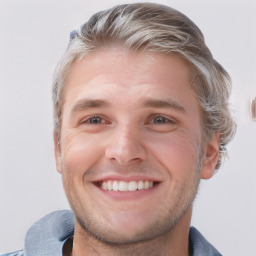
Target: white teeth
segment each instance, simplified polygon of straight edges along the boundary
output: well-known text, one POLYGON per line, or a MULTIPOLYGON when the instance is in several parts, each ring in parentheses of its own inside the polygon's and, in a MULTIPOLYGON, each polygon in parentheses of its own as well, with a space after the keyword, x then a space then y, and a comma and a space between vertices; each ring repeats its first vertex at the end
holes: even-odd
POLYGON ((127 191, 128 189, 128 183, 123 181, 122 181, 118 183, 120 184, 119 185, 118 190, 121 191, 127 191))
POLYGON ((102 185, 103 190, 107 190, 108 188, 107 183, 105 182, 103 182, 102 185))
POLYGON ((139 181, 138 184, 138 190, 140 190, 144 189, 144 182, 143 181, 139 181))
POLYGON ((118 183, 119 182, 115 181, 113 183, 113 191, 118 191, 119 187, 118 183))
POLYGON ((107 190, 111 191, 112 189, 112 185, 111 181, 108 181, 107 184, 107 190))
POLYGON ((132 181, 128 182, 122 181, 115 181, 109 180, 101 183, 101 188, 106 191, 134 191, 139 190, 148 189, 153 187, 153 181, 132 181))
POLYGON ((144 185, 146 190, 147 189, 149 188, 149 182, 147 180, 144 185))
POLYGON ((128 189, 129 191, 133 191, 137 190, 137 182, 136 181, 132 181, 128 183, 128 189))

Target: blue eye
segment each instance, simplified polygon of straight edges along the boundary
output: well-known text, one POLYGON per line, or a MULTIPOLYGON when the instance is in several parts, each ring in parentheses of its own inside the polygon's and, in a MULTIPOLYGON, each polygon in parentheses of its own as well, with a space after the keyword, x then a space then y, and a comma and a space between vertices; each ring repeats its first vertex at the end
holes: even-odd
POLYGON ((156 116, 158 117, 154 118, 153 123, 156 124, 163 124, 168 122, 170 121, 166 118, 161 116, 156 116))
POLYGON ((98 116, 95 116, 90 118, 86 121, 89 123, 92 124, 101 124, 102 122, 102 118, 98 116))
POLYGON ((105 116, 97 115, 90 115, 92 116, 83 117, 85 118, 81 120, 78 125, 78 128, 85 132, 92 133, 103 131, 108 128, 111 124, 111 122, 105 116))
POLYGON ((152 114, 148 119, 146 123, 147 127, 151 130, 155 132, 171 132, 177 129, 178 127, 178 122, 174 118, 160 114, 152 114))
POLYGON ((80 125, 91 127, 95 126, 108 125, 111 123, 104 117, 102 117, 97 115, 93 115, 89 117, 87 117, 85 118, 80 121, 80 125))

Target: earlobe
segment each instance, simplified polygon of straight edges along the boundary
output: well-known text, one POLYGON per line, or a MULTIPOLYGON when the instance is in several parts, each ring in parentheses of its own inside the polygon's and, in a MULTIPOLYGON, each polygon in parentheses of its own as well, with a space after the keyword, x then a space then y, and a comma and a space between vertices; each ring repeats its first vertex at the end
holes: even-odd
POLYGON ((61 164, 61 152, 59 140, 59 133, 56 131, 54 131, 54 148, 55 158, 56 168, 59 173, 62 173, 61 164))
POLYGON ((220 138, 219 133, 215 133, 211 140, 209 140, 205 146, 204 151, 204 153, 202 161, 201 178, 204 179, 209 179, 213 176, 215 171, 215 167, 217 163, 219 156, 219 148, 220 138))

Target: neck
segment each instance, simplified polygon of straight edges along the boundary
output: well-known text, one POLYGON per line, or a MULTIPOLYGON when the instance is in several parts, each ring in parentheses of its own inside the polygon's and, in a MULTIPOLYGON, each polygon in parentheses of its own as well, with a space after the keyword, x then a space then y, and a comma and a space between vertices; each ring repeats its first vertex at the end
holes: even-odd
POLYGON ((92 236, 79 225, 79 223, 76 223, 72 253, 72 256, 84 255, 93 256, 99 255, 110 256, 130 256, 134 255, 139 256, 152 256, 156 255, 167 256, 189 256, 189 230, 192 210, 192 206, 182 217, 178 223, 168 232, 154 239, 131 244, 121 245, 110 245, 103 242, 99 240, 92 236))

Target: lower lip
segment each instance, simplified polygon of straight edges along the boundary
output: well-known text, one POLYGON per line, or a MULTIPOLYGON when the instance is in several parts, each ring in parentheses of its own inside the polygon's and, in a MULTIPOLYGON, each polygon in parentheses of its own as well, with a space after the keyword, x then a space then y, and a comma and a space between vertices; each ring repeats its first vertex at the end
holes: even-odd
POLYGON ((112 191, 104 190, 101 188, 95 185, 101 193, 105 194, 104 195, 116 200, 138 200, 143 198, 149 196, 156 191, 160 184, 158 183, 151 188, 133 191, 112 191))

